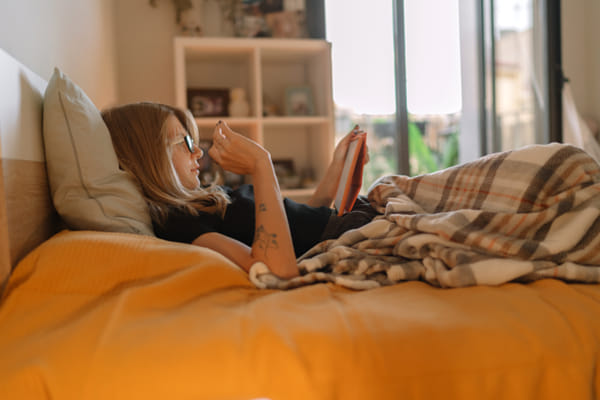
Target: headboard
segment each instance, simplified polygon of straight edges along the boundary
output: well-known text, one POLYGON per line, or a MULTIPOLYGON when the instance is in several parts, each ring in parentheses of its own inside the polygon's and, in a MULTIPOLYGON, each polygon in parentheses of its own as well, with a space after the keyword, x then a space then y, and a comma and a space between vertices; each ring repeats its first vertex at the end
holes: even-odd
POLYGON ((41 78, 0 48, 0 168, 1 172, 0 177, 0 288, 18 261, 36 246, 56 232, 59 220, 51 201, 46 173, 42 131, 42 107, 46 81, 41 78))

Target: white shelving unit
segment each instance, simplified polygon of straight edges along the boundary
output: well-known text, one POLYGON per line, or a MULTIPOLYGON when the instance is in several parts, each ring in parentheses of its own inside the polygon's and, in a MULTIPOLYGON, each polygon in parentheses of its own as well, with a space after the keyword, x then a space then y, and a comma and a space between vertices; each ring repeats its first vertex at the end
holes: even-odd
MULTIPOLYGON (((245 89, 250 108, 250 116, 242 118, 218 117, 196 118, 202 139, 210 139, 217 119, 223 119, 236 131, 248 136, 262 145, 270 152, 273 160, 291 160, 297 173, 311 171, 315 184, 323 175, 332 155, 334 144, 334 122, 331 73, 331 48, 329 43, 323 40, 308 39, 236 38, 203 38, 177 37, 174 44, 175 56, 175 90, 177 107, 188 108, 187 89, 229 89, 239 87, 245 89), (304 116, 285 116, 286 91, 287 87, 309 87, 312 94, 313 114, 304 116), (273 103, 280 112, 276 115, 265 115, 265 102, 273 103)), ((283 189, 284 196, 300 199, 309 197, 314 187, 283 189)))

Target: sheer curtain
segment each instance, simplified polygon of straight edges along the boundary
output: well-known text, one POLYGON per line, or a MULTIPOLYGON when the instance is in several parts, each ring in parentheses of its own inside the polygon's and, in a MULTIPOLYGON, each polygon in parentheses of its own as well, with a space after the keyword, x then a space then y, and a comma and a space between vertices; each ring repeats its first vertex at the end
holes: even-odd
POLYGON ((563 89, 563 139, 564 143, 572 144, 583 149, 589 154, 600 164, 600 144, 593 135, 587 124, 580 115, 578 111, 572 95, 571 89, 569 84, 565 82, 563 89))

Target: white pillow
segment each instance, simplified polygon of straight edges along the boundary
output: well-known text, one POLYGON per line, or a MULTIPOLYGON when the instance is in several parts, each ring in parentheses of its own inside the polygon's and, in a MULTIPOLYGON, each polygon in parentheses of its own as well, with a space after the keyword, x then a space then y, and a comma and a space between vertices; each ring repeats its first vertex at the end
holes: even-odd
POLYGON ((60 70, 56 67, 45 91, 43 114, 43 134, 50 188, 55 208, 70 229, 137 233, 154 236, 147 205, 135 180, 127 173, 120 169, 109 131, 102 118, 99 111, 85 93, 60 70))

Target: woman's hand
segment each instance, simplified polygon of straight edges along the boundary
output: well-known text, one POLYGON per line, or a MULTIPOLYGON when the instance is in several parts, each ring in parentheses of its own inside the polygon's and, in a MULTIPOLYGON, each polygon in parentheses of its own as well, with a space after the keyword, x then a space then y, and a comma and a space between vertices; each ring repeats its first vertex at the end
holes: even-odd
MULTIPOLYGON (((347 134, 340 141, 337 145, 334 151, 332 161, 331 163, 344 163, 345 159, 350 143, 358 138, 360 134, 365 134, 365 131, 361 130, 359 126, 355 124, 355 127, 347 134)), ((365 165, 369 159, 368 150, 365 159, 365 165)))
MULTIPOLYGON (((334 199, 337 187, 342 171, 348 149, 351 142, 358 139, 360 134, 366 134, 356 125, 347 135, 343 137, 337 145, 334 151, 332 160, 318 186, 308 203, 309 205, 317 207, 322 206, 330 207, 334 199)), ((368 148, 364 163, 366 164, 369 161, 368 148)))
POLYGON ((225 170, 242 175, 253 175, 257 169, 257 165, 264 162, 271 163, 270 154, 262 146, 248 138, 231 130, 231 129, 225 122, 219 121, 216 126, 213 133, 213 143, 209 151, 210 157, 225 170))

